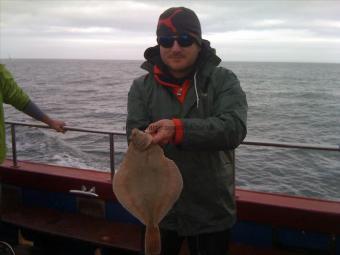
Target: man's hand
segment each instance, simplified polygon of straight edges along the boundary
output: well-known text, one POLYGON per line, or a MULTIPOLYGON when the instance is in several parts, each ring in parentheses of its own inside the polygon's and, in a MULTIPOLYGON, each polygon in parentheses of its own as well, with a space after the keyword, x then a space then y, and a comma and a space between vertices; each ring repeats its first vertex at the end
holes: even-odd
POLYGON ((173 121, 168 119, 163 119, 156 122, 150 124, 145 131, 145 132, 150 134, 153 138, 153 143, 161 145, 165 145, 173 141, 175 134, 175 125, 173 121))

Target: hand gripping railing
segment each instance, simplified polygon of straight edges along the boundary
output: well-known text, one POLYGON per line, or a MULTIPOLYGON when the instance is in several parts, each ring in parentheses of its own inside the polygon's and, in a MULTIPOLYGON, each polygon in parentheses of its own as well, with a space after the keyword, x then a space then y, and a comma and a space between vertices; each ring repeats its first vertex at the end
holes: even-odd
MULTIPOLYGON (((311 149, 314 150, 337 151, 340 152, 340 145, 320 145, 316 144, 296 143, 290 143, 271 141, 250 141, 246 140, 241 144, 247 145, 264 146, 286 148, 311 149)), ((114 174, 114 167, 115 163, 114 158, 114 135, 126 135, 126 133, 121 131, 113 131, 93 129, 78 128, 67 126, 65 128, 66 131, 74 131, 92 133, 101 134, 105 134, 109 136, 110 146, 110 162, 111 178, 114 174)), ((29 123, 20 122, 6 121, 6 125, 7 124, 11 126, 12 145, 12 151, 13 163, 16 168, 17 164, 16 141, 15 127, 16 125, 33 127, 44 128, 49 128, 48 126, 44 125, 29 123)))

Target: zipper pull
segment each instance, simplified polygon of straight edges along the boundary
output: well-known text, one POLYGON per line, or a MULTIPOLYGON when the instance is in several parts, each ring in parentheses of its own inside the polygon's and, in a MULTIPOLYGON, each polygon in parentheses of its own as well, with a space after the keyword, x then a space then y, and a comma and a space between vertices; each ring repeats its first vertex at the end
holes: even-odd
POLYGON ((182 88, 179 88, 177 91, 177 96, 181 96, 182 94, 182 88))

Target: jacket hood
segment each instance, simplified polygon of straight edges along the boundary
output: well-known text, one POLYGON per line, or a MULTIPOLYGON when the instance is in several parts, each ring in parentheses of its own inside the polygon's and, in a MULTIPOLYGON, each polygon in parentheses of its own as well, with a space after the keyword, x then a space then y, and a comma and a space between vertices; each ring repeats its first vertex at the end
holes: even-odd
MULTIPOLYGON (((202 39, 201 51, 195 65, 196 65, 196 70, 203 73, 209 72, 212 68, 218 65, 222 61, 216 54, 216 50, 210 47, 210 41, 202 39)), ((149 72, 153 72, 153 68, 156 64, 161 70, 165 71, 168 69, 161 59, 160 54, 160 49, 158 45, 145 49, 144 56, 146 60, 141 66, 141 67, 149 72)))

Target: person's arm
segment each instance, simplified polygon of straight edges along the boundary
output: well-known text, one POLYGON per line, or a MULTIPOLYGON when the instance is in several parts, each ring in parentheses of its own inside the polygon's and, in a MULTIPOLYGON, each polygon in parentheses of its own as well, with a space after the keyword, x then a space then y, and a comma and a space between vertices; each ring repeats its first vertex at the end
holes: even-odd
POLYGON ((30 99, 29 97, 24 91, 16 82, 10 72, 2 65, 0 65, 1 84, 1 91, 3 98, 4 103, 9 104, 21 111, 36 119, 45 123, 55 130, 59 132, 65 132, 64 128, 65 124, 63 121, 52 119, 46 114, 41 111, 30 99))
POLYGON ((30 101, 29 102, 25 107, 23 110, 24 113, 39 121, 43 122, 49 126, 54 129, 58 132, 65 132, 64 126, 65 128, 65 123, 62 121, 54 119, 52 119, 46 114, 40 110, 40 109, 34 102, 30 101))
POLYGON ((22 111, 30 100, 28 95, 24 92, 22 88, 19 87, 10 72, 6 69, 4 65, 0 65, 0 74, 1 82, 0 82, 2 98, 4 103, 11 105, 17 109, 17 110, 22 111))

